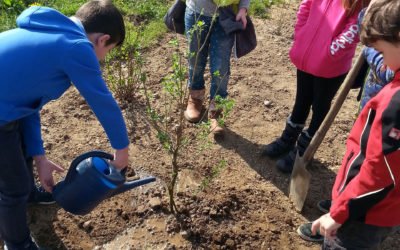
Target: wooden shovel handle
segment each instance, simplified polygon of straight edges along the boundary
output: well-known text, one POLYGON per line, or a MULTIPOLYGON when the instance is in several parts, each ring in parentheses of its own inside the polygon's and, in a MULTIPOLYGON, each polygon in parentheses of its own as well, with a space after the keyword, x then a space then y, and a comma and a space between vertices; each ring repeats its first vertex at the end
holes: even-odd
POLYGON ((364 60, 363 56, 361 51, 357 58, 355 63, 346 77, 340 89, 335 103, 332 105, 330 110, 316 133, 313 137, 303 156, 303 159, 306 164, 311 160, 333 122, 335 118, 346 98, 354 82, 356 77, 359 72, 364 60))

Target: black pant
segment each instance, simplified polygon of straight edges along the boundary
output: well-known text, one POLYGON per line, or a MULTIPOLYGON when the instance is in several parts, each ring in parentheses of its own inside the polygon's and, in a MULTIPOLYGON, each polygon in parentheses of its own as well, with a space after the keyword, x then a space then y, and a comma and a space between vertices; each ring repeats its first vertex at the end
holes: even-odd
POLYGON ((327 78, 317 77, 297 69, 297 89, 296 98, 290 120, 294 123, 299 124, 304 124, 309 114, 311 108, 312 106, 312 115, 309 127, 307 131, 310 136, 314 135, 322 123, 330 108, 332 100, 340 87, 347 74, 332 78, 327 78))
POLYGON ((396 230, 396 227, 381 227, 370 225, 365 224, 361 222, 353 221, 347 221, 338 229, 337 233, 337 237, 333 240, 325 240, 322 246, 321 250, 336 250, 340 249, 355 250, 365 249, 372 250, 378 250, 383 241, 393 232, 396 230))
POLYGON ((18 122, 13 122, 0 127, 0 236, 7 244, 12 249, 23 248, 19 245, 30 239, 30 232, 27 223, 26 212, 27 200, 32 188, 32 176, 26 160, 24 154, 22 139, 18 122))

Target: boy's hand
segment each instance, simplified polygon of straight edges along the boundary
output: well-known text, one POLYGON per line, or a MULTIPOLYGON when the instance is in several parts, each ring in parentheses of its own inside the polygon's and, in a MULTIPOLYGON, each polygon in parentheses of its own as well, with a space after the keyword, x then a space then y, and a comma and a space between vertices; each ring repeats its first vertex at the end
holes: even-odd
POLYGON ((332 238, 336 235, 337 229, 341 227, 341 224, 335 222, 332 218, 329 213, 328 213, 318 218, 320 219, 315 220, 312 225, 312 234, 315 235, 318 229, 320 234, 328 238, 332 238))
POLYGON ((236 21, 241 21, 243 25, 244 30, 245 29, 247 25, 247 18, 246 20, 247 13, 247 9, 245 8, 240 8, 238 14, 236 16, 236 21))
POLYGON ((110 163, 118 169, 120 169, 120 170, 128 166, 129 162, 128 157, 129 159, 129 151, 128 153, 129 147, 126 147, 126 148, 118 150, 116 150, 114 156, 114 160, 110 163))
POLYGON ((41 156, 35 156, 33 157, 35 161, 36 166, 38 173, 39 179, 42 186, 47 192, 52 192, 54 184, 53 174, 52 176, 53 171, 62 172, 65 170, 60 166, 48 160, 44 155, 39 155, 41 156))

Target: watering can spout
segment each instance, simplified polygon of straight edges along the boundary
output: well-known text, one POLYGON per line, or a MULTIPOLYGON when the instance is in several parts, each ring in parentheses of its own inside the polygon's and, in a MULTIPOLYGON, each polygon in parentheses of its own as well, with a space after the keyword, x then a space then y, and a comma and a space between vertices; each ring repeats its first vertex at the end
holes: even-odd
POLYGON ((151 176, 144 178, 128 182, 126 182, 115 190, 112 195, 116 195, 132 189, 138 187, 155 181, 156 179, 155 177, 151 176))

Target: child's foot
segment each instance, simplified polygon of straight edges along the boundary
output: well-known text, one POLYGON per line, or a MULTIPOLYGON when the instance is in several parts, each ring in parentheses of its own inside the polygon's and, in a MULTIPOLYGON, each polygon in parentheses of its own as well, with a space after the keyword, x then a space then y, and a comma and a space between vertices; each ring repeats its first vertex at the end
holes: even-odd
POLYGON ((301 225, 297 230, 297 232, 301 238, 307 241, 316 242, 322 242, 324 241, 324 237, 317 232, 315 235, 312 235, 311 226, 312 228, 312 223, 310 222, 311 223, 306 223, 301 225))
POLYGON ((331 205, 331 200, 322 200, 317 203, 317 205, 318 209, 322 212, 324 213, 328 213, 330 209, 331 205))
POLYGON ((9 243, 4 242, 4 250, 20 249, 29 250, 40 250, 41 248, 36 244, 35 240, 31 237, 30 238, 23 242, 23 243, 16 245, 9 243))
POLYGON ((42 186, 38 186, 40 187, 35 187, 30 196, 28 200, 28 203, 31 204, 36 204, 47 205, 54 204, 55 202, 55 201, 52 194, 44 190, 42 186))

